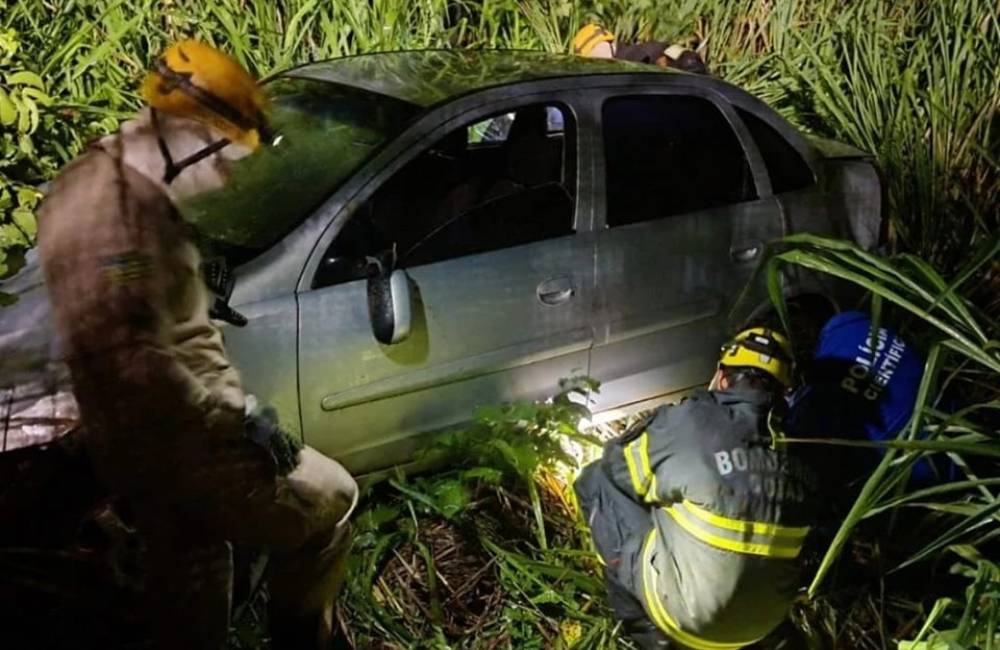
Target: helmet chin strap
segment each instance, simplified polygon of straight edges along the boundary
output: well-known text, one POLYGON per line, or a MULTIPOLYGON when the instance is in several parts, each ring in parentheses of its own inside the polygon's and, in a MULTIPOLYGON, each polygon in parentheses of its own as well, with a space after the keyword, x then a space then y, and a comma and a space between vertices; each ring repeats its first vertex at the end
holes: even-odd
POLYGON ((161 130, 157 109, 151 108, 151 119, 157 139, 157 144, 165 165, 165 169, 163 177, 163 182, 168 185, 186 168, 197 163, 219 151, 231 143, 228 139, 223 138, 201 149, 179 161, 175 162, 170 152, 161 130))

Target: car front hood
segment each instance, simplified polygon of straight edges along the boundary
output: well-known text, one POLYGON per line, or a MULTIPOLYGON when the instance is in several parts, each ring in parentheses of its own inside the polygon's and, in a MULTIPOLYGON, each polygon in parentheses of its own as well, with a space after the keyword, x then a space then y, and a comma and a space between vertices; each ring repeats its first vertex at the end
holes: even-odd
POLYGON ((836 160, 841 159, 869 159, 873 157, 872 155, 845 143, 812 135, 805 135, 812 146, 826 159, 836 160))

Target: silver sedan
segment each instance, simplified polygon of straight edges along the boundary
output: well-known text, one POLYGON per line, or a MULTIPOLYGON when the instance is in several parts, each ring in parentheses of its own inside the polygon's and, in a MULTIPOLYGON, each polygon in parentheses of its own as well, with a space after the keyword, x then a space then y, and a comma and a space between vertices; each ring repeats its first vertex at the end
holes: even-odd
MULTIPOLYGON (((736 323, 767 303, 756 277, 768 243, 797 231, 844 237, 875 247, 882 225, 880 181, 869 156, 851 147, 803 135, 755 97, 719 79, 631 64, 526 52, 427 52, 374 54, 309 64, 268 80, 277 136, 268 148, 242 162, 235 184, 182 209, 206 243, 211 283, 220 296, 218 315, 227 321, 227 345, 249 391, 274 408, 283 426, 359 474, 410 459, 426 433, 466 423, 478 405, 541 399, 556 393, 563 378, 585 375, 602 382, 591 403, 598 413, 643 408, 707 382, 720 344, 736 323)), ((0 416, 7 450, 45 439, 36 410, 72 420, 66 393, 37 402, 37 391, 52 388, 60 374, 38 270, 30 266, 0 289, 21 295, 20 303, 0 310, 0 416)), ((783 286, 788 295, 834 293, 812 276, 787 275, 783 286)))

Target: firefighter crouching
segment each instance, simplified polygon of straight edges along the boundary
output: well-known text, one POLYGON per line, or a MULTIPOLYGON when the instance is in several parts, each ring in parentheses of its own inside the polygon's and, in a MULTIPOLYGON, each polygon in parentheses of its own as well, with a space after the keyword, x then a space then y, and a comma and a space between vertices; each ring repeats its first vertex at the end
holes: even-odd
POLYGON ((642 648, 692 648, 696 650, 736 650, 763 638, 785 618, 796 593, 800 574, 797 559, 814 517, 815 481, 804 464, 775 444, 771 428, 780 426, 777 413, 790 380, 791 350, 785 338, 770 329, 758 328, 745 331, 724 347, 717 371, 708 390, 698 391, 677 405, 665 405, 622 437, 607 443, 602 458, 586 467, 574 485, 596 547, 603 560, 610 604, 625 629, 642 648))
POLYGON ((62 171, 41 209, 38 239, 41 259, 86 431, 87 450, 98 475, 108 488, 125 497, 148 548, 146 586, 157 642, 164 648, 221 648, 227 635, 232 581, 231 542, 271 549, 270 618, 274 648, 326 647, 331 634, 333 602, 340 588, 349 541, 348 518, 357 500, 357 485, 342 466, 307 447, 288 454, 283 434, 256 421, 250 438, 245 421, 245 398, 237 372, 226 357, 221 332, 209 318, 210 296, 199 274, 199 256, 175 207, 179 201, 225 185, 233 162, 257 149, 266 138, 265 99, 252 77, 235 60, 204 44, 188 40, 168 48, 142 86, 148 106, 116 133, 99 141, 62 171))

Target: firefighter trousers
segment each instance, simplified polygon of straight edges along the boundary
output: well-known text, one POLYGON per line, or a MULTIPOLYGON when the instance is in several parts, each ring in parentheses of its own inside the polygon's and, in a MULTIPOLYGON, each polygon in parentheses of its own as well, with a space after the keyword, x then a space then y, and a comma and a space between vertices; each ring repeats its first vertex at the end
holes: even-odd
MULTIPOLYGON (((243 481, 241 490, 220 489, 215 493, 199 489, 201 502, 164 499, 158 503, 149 499, 133 500, 138 527, 147 545, 147 590, 154 634, 161 648, 203 650, 218 650, 224 646, 229 629, 233 579, 232 543, 270 550, 267 585, 269 592, 268 616, 273 648, 292 650, 328 647, 333 633, 333 605, 341 587, 351 540, 349 518, 358 498, 357 485, 343 467, 306 446, 299 454, 298 464, 290 474, 251 484, 243 481)), ((240 452, 242 466, 261 449, 247 440, 240 452)))
POLYGON ((655 626, 634 594, 634 574, 642 543, 652 526, 652 519, 648 509, 632 500, 614 485, 606 473, 603 461, 599 460, 584 468, 574 486, 582 512, 590 528, 596 549, 604 562, 604 574, 609 603, 617 620, 621 621, 623 628, 641 650, 661 650, 675 647, 666 635, 655 626))

